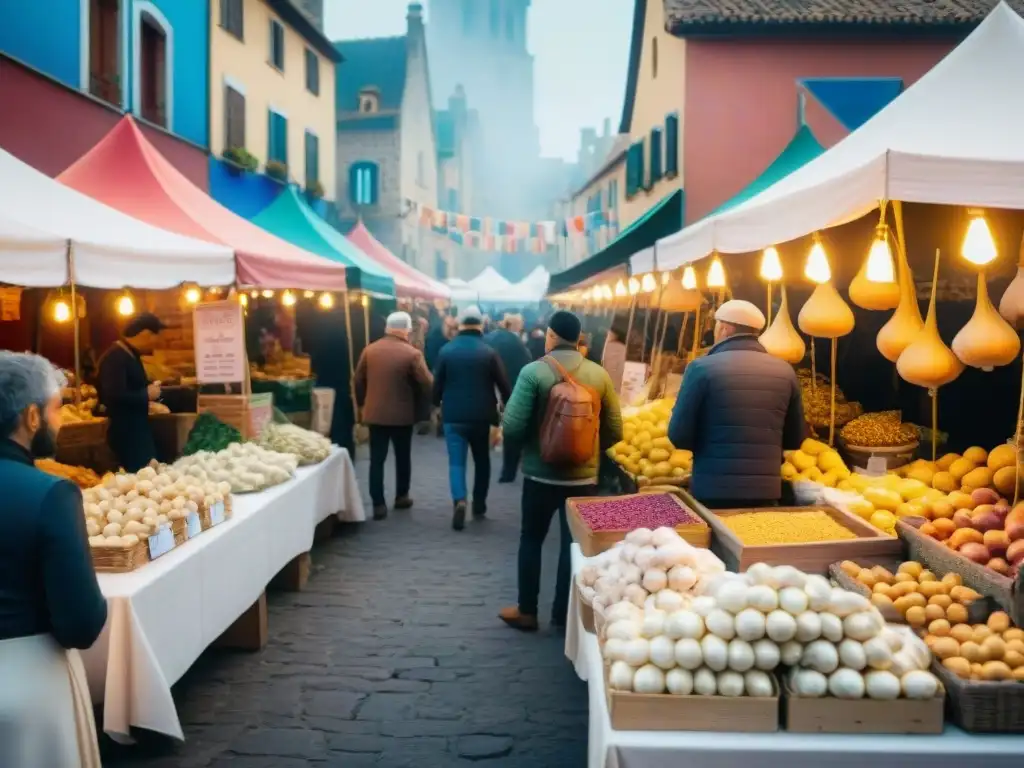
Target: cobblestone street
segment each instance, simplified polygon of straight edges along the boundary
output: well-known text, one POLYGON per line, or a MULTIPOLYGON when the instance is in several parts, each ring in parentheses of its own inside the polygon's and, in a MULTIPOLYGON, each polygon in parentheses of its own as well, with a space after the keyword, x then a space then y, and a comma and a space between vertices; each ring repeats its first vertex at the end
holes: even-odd
MULTIPOLYGON (((104 765, 112 767, 183 768, 284 768, 314 764, 352 768, 442 768, 480 763, 497 768, 575 768, 586 765, 587 691, 563 656, 563 635, 545 627, 537 635, 523 635, 506 628, 495 618, 499 608, 515 601, 515 569, 521 484, 496 485, 500 454, 494 455, 487 520, 469 522, 462 534, 451 530, 444 442, 433 437, 416 437, 413 449, 413 510, 391 513, 386 521, 347 527, 313 551, 313 572, 304 592, 269 594, 269 645, 259 654, 208 651, 174 689, 186 741, 183 745, 152 737, 129 749, 105 743, 104 765)), ((557 522, 552 528, 546 552, 541 617, 548 617, 557 546, 557 522)), ((366 449, 361 449, 357 468, 368 513, 366 449)), ((390 461, 386 480, 393 489, 390 461)))

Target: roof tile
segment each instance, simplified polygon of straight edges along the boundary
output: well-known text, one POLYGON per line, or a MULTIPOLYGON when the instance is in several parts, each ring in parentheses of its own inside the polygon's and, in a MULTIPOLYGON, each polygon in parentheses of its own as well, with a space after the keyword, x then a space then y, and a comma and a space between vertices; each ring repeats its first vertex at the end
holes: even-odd
POLYGON ((380 111, 396 110, 401 107, 406 78, 406 36, 365 39, 335 42, 335 47, 345 59, 336 67, 336 109, 338 113, 357 112, 359 92, 366 87, 376 87, 380 95, 380 111))

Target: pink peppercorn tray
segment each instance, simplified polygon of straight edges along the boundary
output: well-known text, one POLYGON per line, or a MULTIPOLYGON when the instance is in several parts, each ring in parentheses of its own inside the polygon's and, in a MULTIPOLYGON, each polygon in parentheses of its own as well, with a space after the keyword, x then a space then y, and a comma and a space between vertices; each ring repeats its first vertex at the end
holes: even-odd
MULTIPOLYGON (((624 538, 632 528, 601 530, 592 530, 580 510, 581 507, 597 504, 621 503, 625 500, 637 499, 639 503, 664 504, 657 499, 667 498, 692 517, 693 521, 672 526, 684 540, 694 546, 708 548, 710 543, 711 531, 707 523, 693 510, 674 494, 668 493, 639 493, 619 496, 603 497, 576 497, 566 500, 566 511, 568 524, 573 537, 585 556, 591 557, 609 549, 624 538)), ((646 523, 640 522, 633 528, 642 526, 646 523)), ((656 523, 652 523, 649 527, 659 527, 656 523)))

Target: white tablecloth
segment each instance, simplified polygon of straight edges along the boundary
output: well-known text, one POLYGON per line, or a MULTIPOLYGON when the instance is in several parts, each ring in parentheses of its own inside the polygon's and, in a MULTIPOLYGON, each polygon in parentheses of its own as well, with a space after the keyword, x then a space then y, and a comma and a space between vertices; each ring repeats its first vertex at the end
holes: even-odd
MULTIPOLYGON (((720 768, 822 768, 864 768, 872 763, 887 768, 962 768, 966 765, 999 768, 1019 767, 1024 753, 1024 736, 998 736, 970 735, 950 725, 940 736, 798 734, 781 731, 770 734, 752 734, 725 732, 616 731, 610 726, 602 664, 597 638, 583 629, 572 589, 566 640, 566 653, 581 678, 589 682, 589 711, 588 768, 720 768)), ((577 544, 572 544, 573 578, 579 572, 585 559, 577 544)))
POLYGON ((299 468, 294 479, 260 493, 233 497, 233 517, 136 571, 123 574, 99 574, 100 587, 108 601, 109 619, 99 640, 84 656, 93 701, 105 703, 103 730, 120 741, 129 739, 130 726, 144 728, 183 739, 170 689, 202 652, 257 600, 271 579, 292 559, 312 548, 315 527, 335 513, 343 521, 356 522, 366 520, 351 460, 345 449, 333 448, 331 456, 316 466, 299 468))

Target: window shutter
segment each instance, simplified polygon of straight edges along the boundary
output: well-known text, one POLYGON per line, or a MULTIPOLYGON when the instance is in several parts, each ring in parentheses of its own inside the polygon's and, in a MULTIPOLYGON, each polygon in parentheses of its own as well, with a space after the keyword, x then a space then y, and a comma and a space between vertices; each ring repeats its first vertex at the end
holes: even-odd
POLYGON ((226 111, 226 127, 225 144, 228 149, 245 148, 245 96, 227 85, 225 93, 226 111))
POLYGON ((669 178, 674 178, 678 175, 679 169, 679 115, 674 113, 666 116, 665 133, 665 176, 669 178))
POLYGON ((663 176, 662 155, 663 157, 663 131, 659 128, 652 128, 650 135, 650 165, 649 188, 653 188, 656 184, 663 176))
POLYGON ((626 160, 626 199, 630 199, 635 196, 639 189, 639 180, 637 156, 637 144, 633 144, 627 151, 626 160))
POLYGON ((318 141, 318 137, 311 133, 305 132, 305 179, 306 187, 309 188, 318 181, 319 162, 318 141))
POLYGON ((371 205, 377 205, 379 194, 379 166, 375 164, 370 164, 369 167, 368 177, 369 181, 369 200, 371 205))

